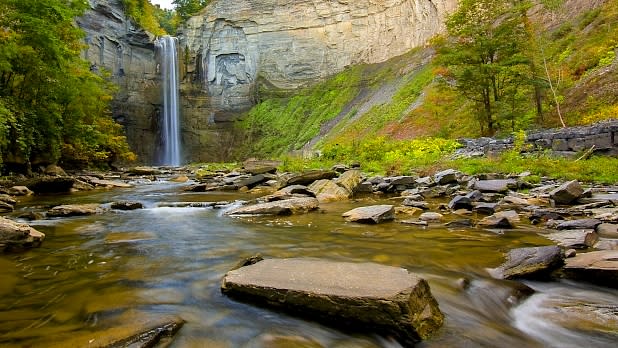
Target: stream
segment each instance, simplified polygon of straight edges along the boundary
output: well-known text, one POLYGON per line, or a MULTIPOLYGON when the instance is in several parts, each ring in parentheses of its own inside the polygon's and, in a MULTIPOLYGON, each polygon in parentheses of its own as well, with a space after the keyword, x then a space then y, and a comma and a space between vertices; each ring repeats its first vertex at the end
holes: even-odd
POLYGON ((405 268, 426 278, 446 317, 445 326, 433 338, 417 345, 426 347, 614 347, 618 339, 617 313, 607 313, 607 323, 586 314, 616 310, 618 290, 564 280, 549 282, 524 281, 537 292, 519 303, 513 295, 514 283, 492 280, 485 269, 498 266, 509 249, 552 244, 548 240, 527 229, 507 231, 493 231, 471 228, 419 227, 392 222, 376 225, 345 223, 340 214, 355 207, 393 202, 377 197, 321 205, 319 212, 287 217, 263 217, 233 218, 222 214, 226 209, 160 207, 171 202, 202 202, 247 200, 254 197, 240 193, 189 193, 182 190, 187 184, 143 181, 131 189, 101 190, 71 194, 20 198, 17 213, 33 210, 42 211, 59 204, 106 203, 122 200, 141 201, 146 208, 132 211, 110 211, 101 215, 32 221, 32 226, 47 235, 43 245, 30 251, 0 254, 0 347, 42 347, 84 332, 96 332, 115 322, 165 314, 177 315, 187 322, 169 346, 179 347, 400 347, 394 340, 376 335, 343 332, 323 325, 229 299, 220 293, 220 282, 224 274, 244 258, 260 252, 266 258, 304 257, 353 262, 372 262, 405 268), (471 280, 465 291, 459 283, 462 278, 471 280))

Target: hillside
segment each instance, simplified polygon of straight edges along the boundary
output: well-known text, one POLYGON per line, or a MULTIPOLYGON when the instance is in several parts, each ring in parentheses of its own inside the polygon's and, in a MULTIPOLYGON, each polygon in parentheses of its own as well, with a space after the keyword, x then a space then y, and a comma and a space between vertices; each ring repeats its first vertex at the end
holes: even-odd
MULTIPOLYGON (((454 88, 450 68, 437 56, 435 46, 415 50, 381 64, 356 65, 320 83, 297 90, 291 94, 271 93, 266 88, 260 91, 260 102, 238 122, 239 158, 246 155, 269 156, 290 152, 330 152, 339 148, 357 149, 381 136, 388 140, 412 139, 426 136, 450 138, 479 136, 484 134, 477 106, 454 88)), ((618 63, 616 57, 618 41, 618 4, 614 1, 554 1, 544 0, 527 9, 526 19, 530 21, 528 29, 533 34, 526 44, 536 68, 536 77, 541 90, 539 95, 541 114, 534 101, 527 93, 531 93, 531 88, 519 93, 516 113, 496 116, 496 135, 504 135, 521 130, 560 126, 557 103, 567 126, 587 124, 614 117, 618 108, 618 63), (549 85, 550 79, 556 93, 555 99, 549 85)))

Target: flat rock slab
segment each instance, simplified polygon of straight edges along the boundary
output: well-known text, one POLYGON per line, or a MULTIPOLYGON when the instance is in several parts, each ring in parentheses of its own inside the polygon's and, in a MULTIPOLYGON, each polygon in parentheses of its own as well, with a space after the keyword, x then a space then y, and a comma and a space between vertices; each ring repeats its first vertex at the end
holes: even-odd
POLYGON ((493 180, 480 180, 473 183, 472 189, 481 191, 482 192, 506 192, 510 189, 517 189, 517 181, 513 179, 495 179, 493 180))
POLYGON ((502 279, 510 279, 531 277, 536 278, 547 276, 549 273, 563 265, 562 250, 557 246, 546 246, 544 247, 533 247, 513 249, 506 256, 506 260, 503 264, 496 268, 488 270, 491 275, 495 278, 502 279))
POLYGON ((41 246, 39 245, 44 241, 45 235, 28 225, 15 222, 9 219, 0 216, 0 251, 17 248, 18 249, 41 246))
POLYGON ((555 242, 559 245, 568 248, 584 249, 592 246, 598 241, 598 237, 597 233, 593 230, 589 229, 590 230, 581 229, 583 230, 566 230, 545 235, 544 236, 549 239, 555 242))
POLYGON ((568 277, 585 280, 596 283, 613 287, 618 289, 618 250, 604 250, 585 253, 579 253, 573 258, 566 259, 566 264, 564 268, 565 273, 568 277))
POLYGON ((305 198, 299 198, 262 203, 240 207, 226 212, 226 215, 288 215, 308 212, 317 209, 319 206, 319 202, 316 198, 309 197, 305 198))
POLYGON ((47 213, 47 217, 62 217, 79 216, 94 215, 103 212, 103 210, 99 204, 77 204, 75 205, 62 205, 51 208, 47 213))
POLYGON ((376 224, 381 223, 386 221, 390 221, 394 219, 395 211, 393 205, 375 205, 373 206, 359 207, 344 213, 341 215, 349 222, 356 222, 361 223, 376 224))
POLYGON ((267 259, 254 264, 228 272, 223 279, 221 288, 224 293, 242 300, 248 300, 276 307, 302 315, 358 330, 367 330, 393 336, 406 345, 411 345, 419 340, 427 338, 443 324, 443 316, 426 281, 402 268, 380 265, 372 263, 353 263, 308 259, 267 259))
POLYGON ((563 230, 584 229, 594 229, 603 222, 596 219, 578 219, 576 220, 572 220, 561 222, 555 227, 559 230, 563 230))

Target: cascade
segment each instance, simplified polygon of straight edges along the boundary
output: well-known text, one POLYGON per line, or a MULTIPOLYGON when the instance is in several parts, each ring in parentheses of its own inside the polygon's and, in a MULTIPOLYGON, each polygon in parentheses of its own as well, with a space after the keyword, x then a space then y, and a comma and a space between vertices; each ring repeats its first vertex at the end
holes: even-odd
POLYGON ((165 36, 156 40, 155 44, 160 54, 160 69, 162 81, 163 110, 160 124, 161 146, 160 153, 157 157, 160 165, 181 166, 180 131, 179 92, 179 83, 178 78, 179 74, 177 50, 176 48, 177 38, 169 36, 165 36))

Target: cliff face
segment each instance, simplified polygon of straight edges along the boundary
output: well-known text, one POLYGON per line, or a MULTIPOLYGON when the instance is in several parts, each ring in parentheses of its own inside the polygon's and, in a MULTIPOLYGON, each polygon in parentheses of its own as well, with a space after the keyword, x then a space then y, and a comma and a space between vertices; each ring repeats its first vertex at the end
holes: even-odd
POLYGON ((241 0, 232 2, 220 0, 210 4, 201 15, 190 19, 181 36, 183 43, 189 50, 187 72, 207 90, 211 98, 215 122, 231 120, 237 111, 250 107, 254 102, 256 88, 293 89, 304 84, 336 73, 353 64, 381 62, 421 45, 442 29, 445 16, 456 7, 458 0, 241 0))

